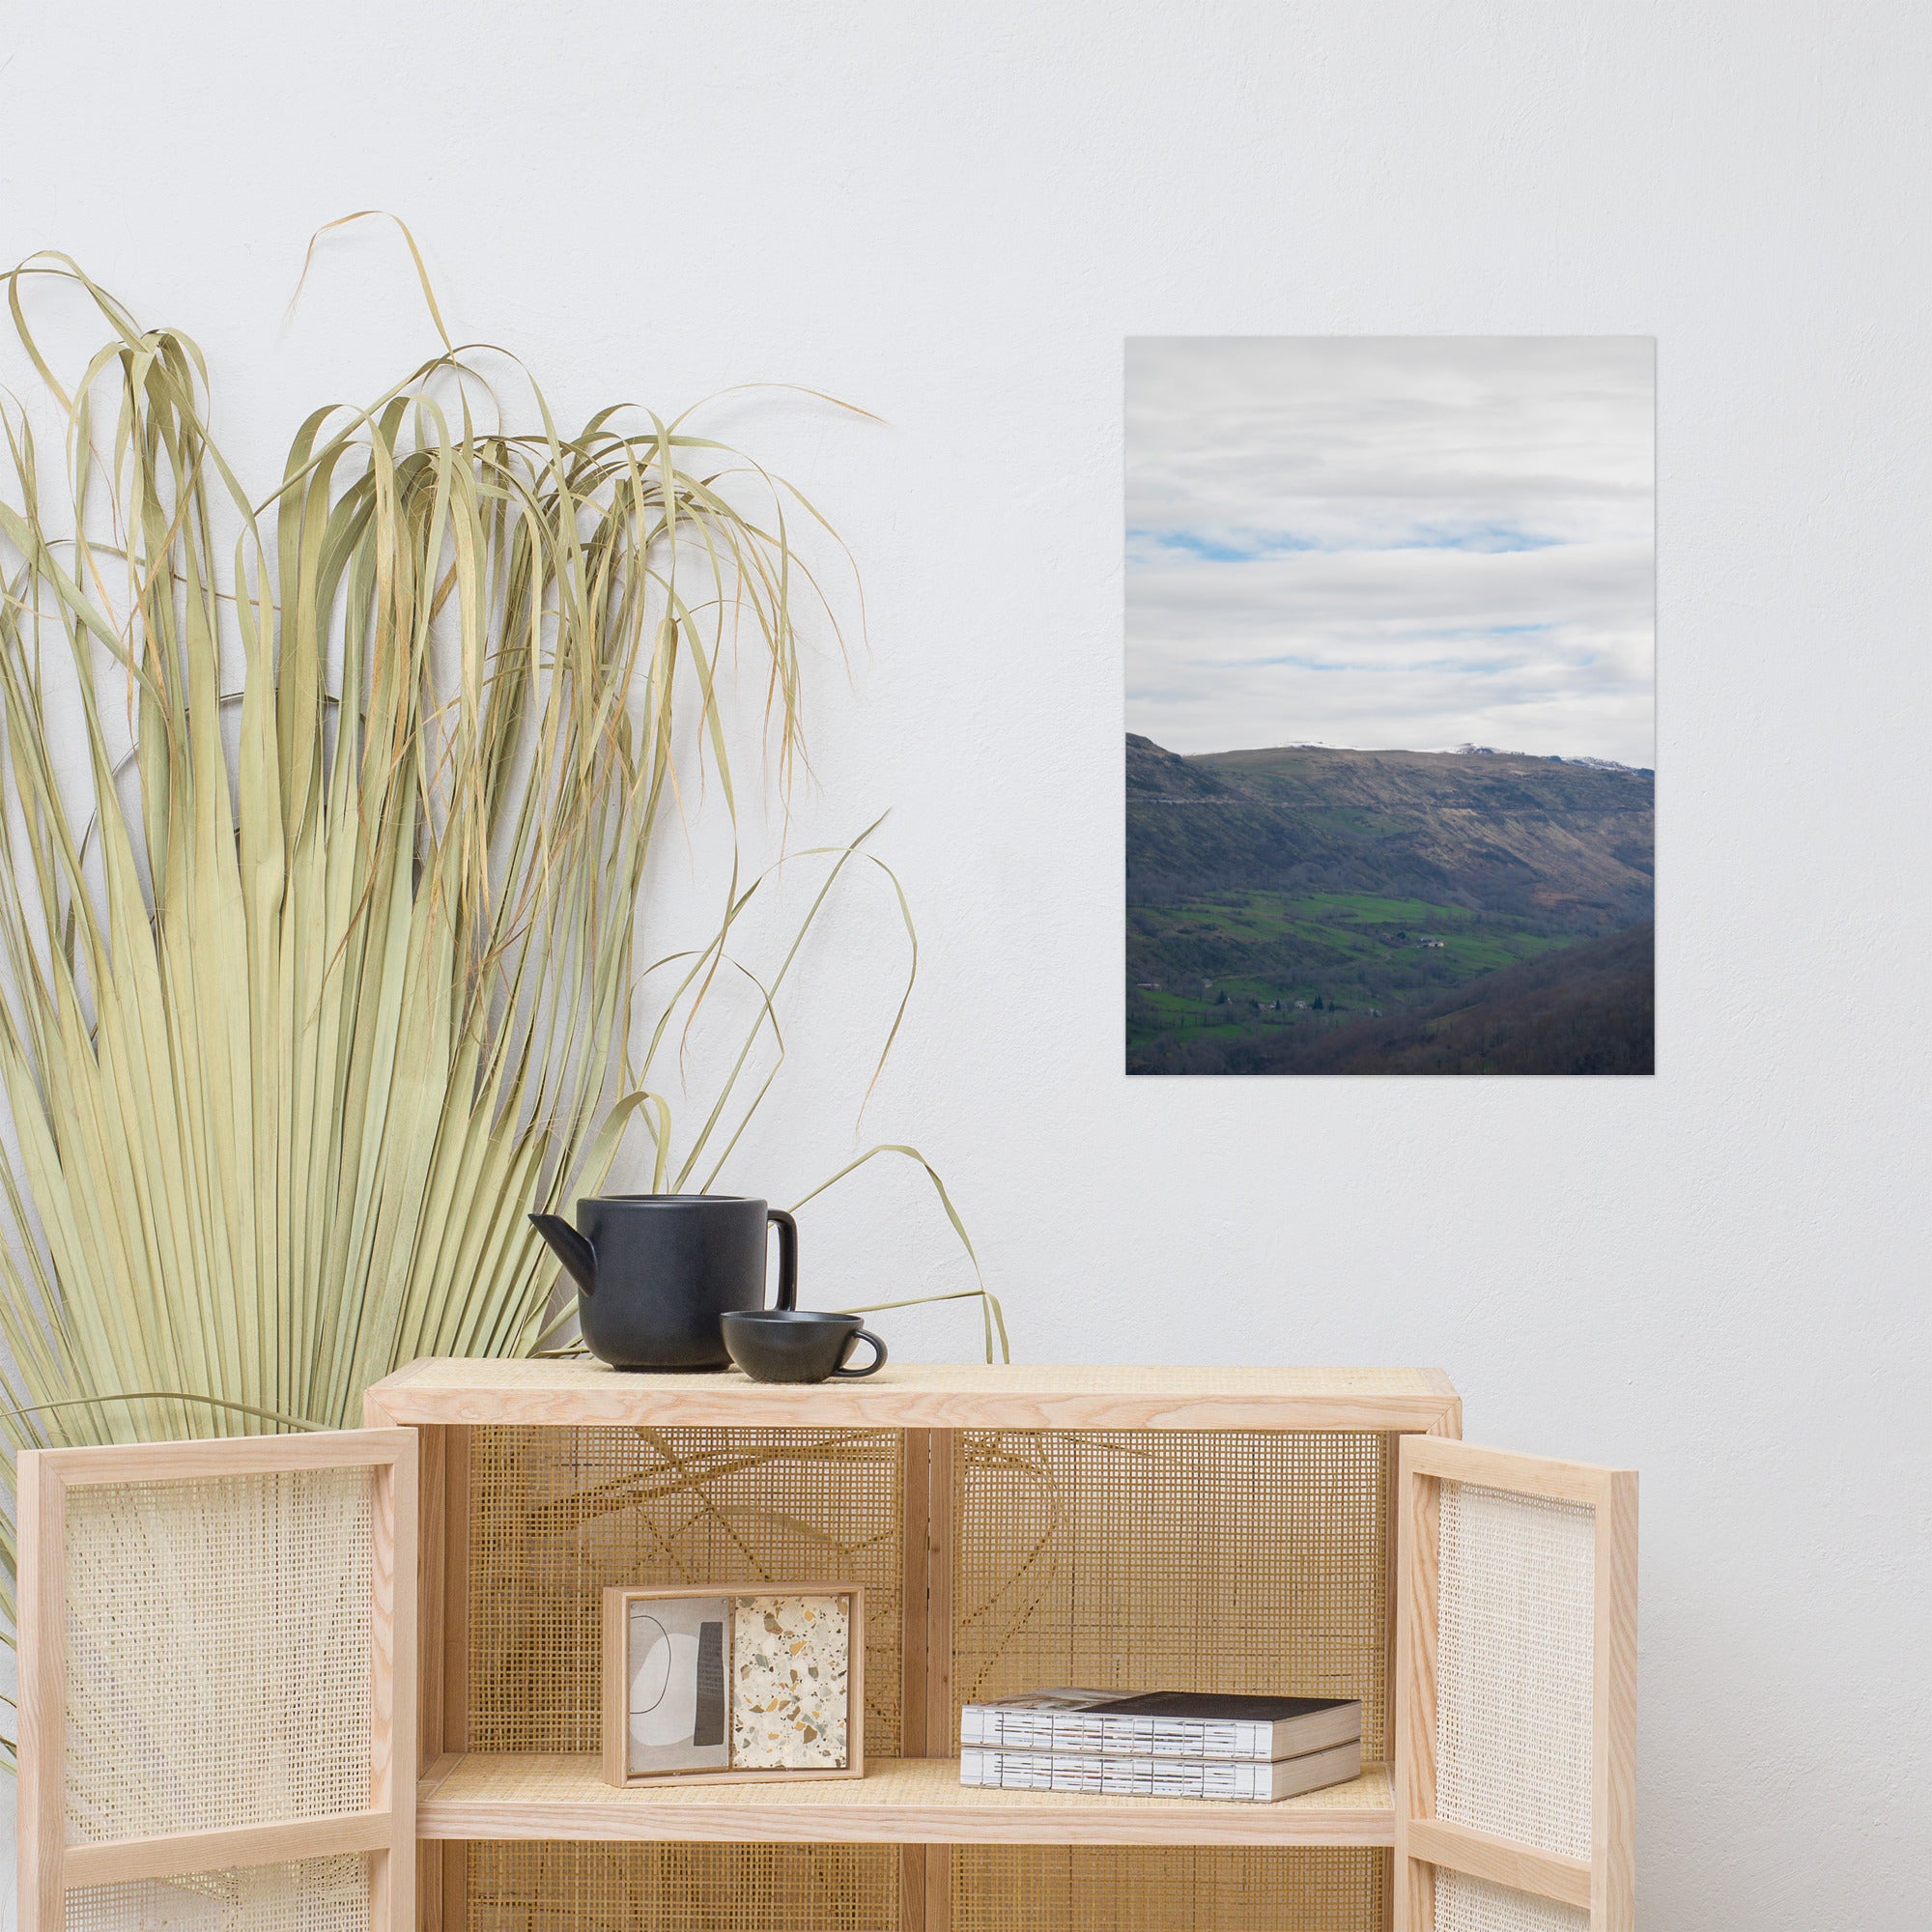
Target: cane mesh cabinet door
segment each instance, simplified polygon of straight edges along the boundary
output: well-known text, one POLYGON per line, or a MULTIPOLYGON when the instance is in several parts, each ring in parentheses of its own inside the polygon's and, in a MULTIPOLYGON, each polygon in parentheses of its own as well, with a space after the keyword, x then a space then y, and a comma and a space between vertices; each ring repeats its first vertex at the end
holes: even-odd
POLYGON ((1492 1451, 1438 1437, 1404 1436, 1399 1473, 1395 1905, 1396 1932, 1631 1932, 1634 1927, 1634 1793, 1636 1577, 1636 1474, 1492 1451))
POLYGON ((375 1430, 27 1452, 19 1457, 19 1870, 21 1932, 407 1932, 414 1918, 416 1434, 409 1429, 375 1430))

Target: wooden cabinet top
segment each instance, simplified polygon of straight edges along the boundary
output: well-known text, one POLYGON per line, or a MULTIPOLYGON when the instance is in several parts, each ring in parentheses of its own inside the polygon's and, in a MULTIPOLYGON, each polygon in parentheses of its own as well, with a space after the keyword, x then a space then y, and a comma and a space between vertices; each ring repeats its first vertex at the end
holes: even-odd
POLYGON ((979 1366, 893 1363, 874 1377, 804 1386, 754 1383, 737 1372, 679 1375, 618 1372, 588 1358, 512 1360, 431 1358, 409 1364, 368 1390, 364 1418, 372 1424, 485 1426, 608 1425, 969 1429, 1114 1429, 1420 1431, 1460 1435, 1461 1400, 1441 1370, 1410 1368, 979 1366))

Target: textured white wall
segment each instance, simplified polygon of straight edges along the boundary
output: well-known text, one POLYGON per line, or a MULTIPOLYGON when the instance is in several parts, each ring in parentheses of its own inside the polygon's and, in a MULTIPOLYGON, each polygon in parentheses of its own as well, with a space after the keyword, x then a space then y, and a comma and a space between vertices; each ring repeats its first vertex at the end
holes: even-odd
MULTIPOLYGON (((230 443, 260 473, 314 399, 364 395, 431 344, 397 249, 372 229, 336 242, 292 325, 281 318, 308 232, 366 205, 402 212, 422 236, 454 327, 526 354, 568 411, 629 394, 672 407, 742 379, 785 379, 851 397, 890 419, 881 429, 753 394, 718 420, 812 491, 864 562, 874 649, 854 679, 818 678, 816 835, 895 808, 881 840, 918 902, 926 974, 866 1133, 920 1141, 951 1179, 1033 1359, 1440 1362, 1463 1388, 1474 1439, 1638 1464, 1644 1475, 1641 1885, 1646 1925, 1715 1932, 1922 1927, 1932 1847, 1932 1689, 1923 1635, 1932 1584, 1924 1189, 1927 493, 1927 89, 1932 17, 1902 1, 1413 5, 654 6, 94 4, 14 13, 0 56, 0 255, 53 244, 212 353, 230 443), (1662 1069, 1655 1081, 1125 1081, 1120 1071, 1120 366, 1127 332, 1644 332, 1660 338, 1662 1069)), ((849 899, 800 992, 801 1078, 732 1179, 787 1199, 852 1148, 853 1064, 875 1036, 894 937, 887 904, 849 899)), ((806 1224, 814 1299, 961 1283, 914 1177, 877 1175, 806 1224)), ((969 1352, 972 1323, 950 1310, 892 1326, 910 1352, 969 1352)))

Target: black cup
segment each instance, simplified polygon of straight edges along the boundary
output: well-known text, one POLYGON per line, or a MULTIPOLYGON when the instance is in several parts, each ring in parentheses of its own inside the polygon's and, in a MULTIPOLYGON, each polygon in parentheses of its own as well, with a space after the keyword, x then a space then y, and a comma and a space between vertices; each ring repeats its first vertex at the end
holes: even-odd
POLYGON ((762 1382, 813 1383, 835 1377, 857 1378, 874 1374, 888 1359, 884 1342, 864 1327, 858 1316, 838 1313, 769 1309, 727 1312, 721 1317, 724 1342, 733 1362, 748 1376, 762 1382), (859 1340, 872 1344, 874 1359, 864 1369, 843 1366, 859 1340))

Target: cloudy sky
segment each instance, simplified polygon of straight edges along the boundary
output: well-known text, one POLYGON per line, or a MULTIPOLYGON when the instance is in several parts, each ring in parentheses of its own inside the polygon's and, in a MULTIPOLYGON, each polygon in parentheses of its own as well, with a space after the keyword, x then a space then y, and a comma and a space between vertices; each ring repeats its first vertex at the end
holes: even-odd
POLYGON ((1126 355, 1127 727, 1183 753, 1293 743, 1439 750, 1469 742, 1529 753, 1653 764, 1654 545, 1653 496, 1654 352, 1649 338, 1130 338, 1126 355))

